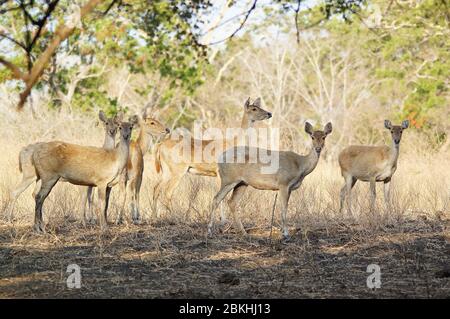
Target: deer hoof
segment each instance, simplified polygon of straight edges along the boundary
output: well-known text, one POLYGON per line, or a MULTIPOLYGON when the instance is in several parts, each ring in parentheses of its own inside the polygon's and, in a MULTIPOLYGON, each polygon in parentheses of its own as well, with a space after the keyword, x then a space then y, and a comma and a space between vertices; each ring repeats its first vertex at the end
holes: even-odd
POLYGON ((284 234, 282 237, 281 243, 282 242, 284 244, 286 244, 290 242, 291 240, 291 236, 284 234))
POLYGON ((42 223, 35 223, 33 228, 34 232, 41 234, 45 232, 44 229, 44 227, 42 223))

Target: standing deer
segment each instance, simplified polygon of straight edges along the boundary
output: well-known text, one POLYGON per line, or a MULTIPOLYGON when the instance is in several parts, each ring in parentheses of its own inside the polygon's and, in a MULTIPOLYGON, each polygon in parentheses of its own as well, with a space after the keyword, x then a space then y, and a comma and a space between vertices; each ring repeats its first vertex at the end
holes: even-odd
POLYGON ((208 226, 208 233, 211 234, 214 226, 214 213, 220 203, 230 191, 233 191, 231 198, 228 201, 228 205, 232 213, 235 225, 244 236, 246 232, 236 212, 236 206, 248 186, 261 190, 269 190, 278 191, 279 196, 281 203, 281 210, 282 232, 284 239, 289 239, 289 234, 286 222, 288 204, 291 192, 299 188, 304 178, 314 170, 318 162, 320 155, 325 143, 325 139, 332 131, 332 123, 327 123, 323 131, 318 130, 314 132, 312 125, 306 121, 305 128, 305 132, 309 134, 312 140, 312 147, 308 155, 302 156, 290 151, 273 151, 261 149, 252 149, 248 147, 235 147, 224 152, 221 156, 222 159, 227 159, 234 158, 234 154, 245 159, 245 163, 220 161, 218 164, 218 173, 220 178, 221 186, 219 191, 215 196, 211 204, 210 219, 208 226), (261 151, 266 154, 270 154, 271 158, 278 158, 278 166, 276 172, 272 173, 264 173, 263 168, 267 166, 267 163, 262 163, 260 157, 261 151), (258 156, 254 156, 254 161, 250 162, 251 154, 257 154, 258 156))
MULTIPOLYGON (((154 203, 159 194, 162 185, 167 185, 166 197, 170 203, 174 191, 181 179, 187 172, 195 175, 210 176, 214 177, 217 176, 217 165, 216 160, 220 153, 229 148, 238 145, 237 138, 230 140, 197 140, 191 139, 190 144, 190 151, 187 157, 180 154, 177 148, 183 141, 183 138, 178 139, 168 139, 162 142, 157 146, 155 156, 155 164, 157 173, 164 172, 164 180, 155 188, 154 197, 154 203), (213 161, 208 161, 203 158, 197 163, 194 152, 195 150, 195 144, 199 144, 203 155, 208 148, 213 158, 213 161)), ((261 108, 261 99, 257 98, 253 103, 250 103, 250 98, 248 98, 244 106, 244 112, 241 123, 241 129, 248 129, 252 127, 256 121, 262 121, 272 117, 271 113, 261 108)))
POLYGON ((370 205, 371 212, 373 211, 376 198, 376 182, 384 182, 384 195, 386 207, 389 209, 390 184, 392 176, 396 171, 399 152, 399 148, 403 130, 409 128, 409 120, 404 120, 401 125, 392 125, 389 120, 385 120, 384 125, 386 129, 390 130, 392 141, 392 146, 363 146, 353 145, 346 148, 340 153, 338 158, 342 176, 345 180, 345 184, 341 190, 340 195, 340 212, 342 212, 345 198, 347 195, 348 214, 352 217, 351 206, 351 191, 357 180, 365 181, 370 183, 371 200, 370 205))
POLYGON ((122 173, 126 167, 129 154, 130 140, 133 127, 138 121, 137 115, 129 118, 129 122, 122 122, 119 124, 120 140, 117 146, 111 150, 106 150, 102 148, 76 145, 57 141, 44 143, 37 147, 33 153, 32 158, 37 175, 37 178, 41 180, 41 186, 35 197, 35 219, 34 228, 36 232, 44 232, 44 226, 42 216, 42 207, 45 200, 58 180, 62 179, 76 185, 93 186, 98 188, 98 194, 100 205, 102 211, 97 210, 98 218, 102 230, 107 227, 107 212, 110 192, 112 187, 118 182, 122 173))
POLYGON ((142 118, 138 117, 138 123, 140 128, 140 132, 137 141, 132 141, 130 147, 129 155, 127 163, 127 169, 124 171, 120 185, 121 191, 124 195, 122 205, 117 221, 118 224, 122 222, 123 218, 123 213, 127 198, 131 198, 130 205, 131 214, 133 222, 137 224, 140 220, 139 203, 139 196, 142 180, 144 168, 144 156, 148 151, 151 145, 152 136, 165 135, 170 133, 169 129, 148 114, 148 107, 145 107, 142 118))
MULTIPOLYGON (((40 181, 36 175, 36 170, 33 163, 32 156, 35 150, 46 142, 40 142, 38 143, 31 144, 21 149, 19 156, 19 169, 22 174, 22 180, 11 193, 11 202, 9 206, 9 218, 13 219, 13 209, 18 198, 33 182, 37 182, 33 193, 33 197, 36 195, 40 187, 40 181)), ((103 111, 99 111, 99 118, 102 122, 104 124, 105 136, 103 147, 105 149, 113 149, 115 145, 115 137, 119 123, 121 120, 122 115, 121 113, 111 118, 106 117, 103 111)), ((83 193, 82 201, 84 218, 84 222, 86 222, 86 203, 87 201, 90 211, 92 204, 92 187, 89 187, 87 193, 83 193)))
MULTIPOLYGON (((123 114, 124 113, 120 112, 115 116, 111 118, 107 118, 103 111, 99 111, 99 118, 104 125, 105 132, 105 136, 103 145, 103 149, 110 150, 115 148, 115 136, 117 132, 118 127, 123 118, 123 114)), ((88 186, 87 191, 82 193, 83 220, 83 223, 86 224, 88 220, 87 218, 86 205, 89 211, 89 219, 92 220, 93 213, 92 212, 93 191, 93 186, 88 186)))

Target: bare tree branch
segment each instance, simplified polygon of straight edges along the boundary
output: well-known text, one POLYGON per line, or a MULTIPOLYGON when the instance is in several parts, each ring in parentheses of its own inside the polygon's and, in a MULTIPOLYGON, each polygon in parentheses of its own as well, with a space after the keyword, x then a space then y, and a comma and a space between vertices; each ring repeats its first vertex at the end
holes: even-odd
POLYGON ((252 12, 255 10, 256 6, 258 0, 254 0, 252 5, 248 11, 247 9, 247 11, 244 18, 237 29, 235 29, 233 33, 229 36, 223 39, 205 45, 215 45, 224 42, 233 38, 244 26, 252 12))
MULTIPOLYGON (((64 24, 60 24, 57 28, 53 37, 47 47, 34 64, 28 75, 26 82, 26 87, 24 91, 20 94, 20 100, 18 104, 18 110, 22 109, 34 85, 38 82, 40 77, 43 73, 49 62, 61 43, 71 35, 74 31, 76 27, 69 27, 64 24)), ((90 0, 81 8, 80 13, 81 19, 94 10, 94 8, 102 2, 102 0, 90 0)))
POLYGON ((21 71, 19 67, 18 67, 12 63, 0 57, 0 63, 2 64, 12 72, 15 79, 26 81, 28 77, 28 76, 21 71))

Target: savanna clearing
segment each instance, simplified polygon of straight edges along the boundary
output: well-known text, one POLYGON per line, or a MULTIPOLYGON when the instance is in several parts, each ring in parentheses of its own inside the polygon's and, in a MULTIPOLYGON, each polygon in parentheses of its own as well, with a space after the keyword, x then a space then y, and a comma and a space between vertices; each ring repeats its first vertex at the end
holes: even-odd
MULTIPOLYGON (((0 298, 93 298, 330 298, 450 298, 450 4, 448 0, 304 0, 196 1, 167 0, 65 0, 21 1, 0 1, 0 298), (154 194, 162 179, 155 166, 156 134, 145 135, 135 152, 145 155, 140 202, 141 224, 134 224, 127 205, 124 225, 116 225, 121 199, 119 187, 113 186, 108 211, 109 229, 101 231, 98 222, 83 224, 82 196, 87 188, 59 181, 43 204, 44 234, 32 231, 35 213, 34 184, 21 194, 10 215, 11 192, 22 178, 19 168, 19 152, 30 143, 57 141, 76 144, 72 150, 109 144, 111 154, 118 140, 122 150, 104 158, 118 171, 128 166, 130 135, 136 141, 144 125, 123 133, 105 129, 99 114, 112 119, 124 113, 124 121, 158 123, 162 133, 211 129, 222 132, 227 128, 254 126, 275 134, 279 150, 313 155, 314 168, 290 197, 287 219, 290 241, 281 240, 280 194, 271 223, 275 192, 248 189, 235 207, 249 236, 242 237, 230 223, 221 225, 212 236, 206 237, 210 204, 219 187, 216 177, 185 175, 176 189, 171 203, 154 201, 154 194), (357 181, 352 191, 353 217, 338 208, 341 188, 345 185, 338 162, 339 154, 350 145, 393 146, 390 158, 397 166, 391 182, 391 208, 385 208, 382 182, 377 183, 375 209, 370 209, 369 183, 357 181), (81 289, 68 289, 66 268, 73 263, 81 267, 81 289), (379 265, 381 272, 381 288, 367 288, 368 265, 379 265), (263 108, 264 117, 255 119, 246 113, 256 106, 263 108), (314 141, 308 131, 325 129, 327 133, 314 141)), ((84 185, 94 185, 90 178, 107 165, 86 155, 86 161, 72 166, 73 180, 83 179, 84 185)), ((40 158, 41 164, 57 158, 66 163, 76 156, 60 157, 56 151, 40 158)), ((106 197, 113 173, 100 182, 101 197, 106 197)), ((300 166, 287 165, 300 178, 304 177, 300 166)), ((229 221, 233 221, 225 200, 222 207, 229 221)), ((370 168, 381 166, 373 155, 370 168)), ((353 174, 346 182, 351 186, 353 174)), ((52 175, 57 182, 61 175, 52 175)))
MULTIPOLYGON (((109 230, 103 234, 97 225, 83 226, 79 197, 85 188, 58 182, 43 208, 47 234, 37 234, 32 231, 34 204, 31 186, 21 195, 15 209, 13 222, 8 222, 6 214, 2 215, 0 227, 0 296, 8 298, 30 297, 171 298, 287 298, 366 297, 385 298, 448 298, 450 294, 449 273, 449 234, 448 191, 449 171, 443 168, 450 164, 447 154, 439 154, 433 157, 412 157, 406 149, 400 157, 398 171, 393 182, 393 210, 388 212, 384 208, 381 185, 377 186, 377 209, 373 215, 369 214, 369 183, 358 183, 354 189, 354 219, 338 212, 339 191, 343 182, 336 162, 322 160, 300 189, 293 192, 288 216, 291 241, 282 244, 279 228, 279 206, 276 206, 273 233, 270 241, 271 216, 274 192, 250 190, 244 195, 238 210, 250 236, 243 238, 232 228, 206 238, 207 212, 210 202, 218 187, 214 178, 185 176, 177 191, 172 207, 160 207, 160 219, 152 220, 152 196, 158 177, 154 169, 152 153, 145 157, 146 167, 141 195, 142 225, 133 225, 128 214, 125 225, 114 225, 119 200, 117 190, 113 188, 109 217, 109 230), (67 289, 68 264, 80 265, 82 277, 82 289, 67 289), (381 289, 369 289, 366 284, 368 264, 378 264, 381 269, 381 289)), ((6 207, 10 188, 20 180, 16 159, 20 147, 47 125, 47 118, 36 122, 29 134, 17 138, 17 143, 6 143, 8 123, 2 129, 5 149, 0 161, 3 168, 1 190, 2 208, 6 207)), ((93 121, 76 118, 66 128, 62 137, 82 143, 84 136, 81 132, 90 129, 93 137, 101 141, 102 130, 93 121)), ((16 119, 24 119, 28 115, 16 115, 16 119)), ((17 125, 13 118, 10 125, 17 125)))

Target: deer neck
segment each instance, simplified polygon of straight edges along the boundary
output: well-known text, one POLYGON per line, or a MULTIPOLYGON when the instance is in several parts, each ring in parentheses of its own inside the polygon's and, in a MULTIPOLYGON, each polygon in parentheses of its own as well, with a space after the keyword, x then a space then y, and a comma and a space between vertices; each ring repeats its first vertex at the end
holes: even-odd
POLYGON ((115 137, 114 137, 110 135, 106 132, 104 142, 102 147, 105 149, 110 150, 115 148, 115 137))
POLYGON ((117 155, 118 163, 119 167, 125 167, 127 163, 129 155, 130 141, 131 140, 126 140, 121 137, 119 143, 115 149, 117 155))
POLYGON ((390 156, 389 161, 392 167, 395 166, 396 166, 399 155, 399 144, 395 144, 394 140, 392 138, 392 145, 390 148, 390 156))
POLYGON ((138 144, 141 150, 142 154, 145 154, 149 149, 151 145, 151 137, 149 133, 147 131, 145 125, 141 125, 141 128, 139 136, 137 140, 137 144, 138 144))
MULTIPOLYGON (((245 130, 244 131, 244 145, 250 146, 249 145, 249 138, 247 132, 247 131, 249 128, 253 128, 254 124, 254 121, 250 120, 247 114, 244 110, 244 114, 242 118, 241 125, 241 129, 245 130)), ((243 138, 240 136, 235 136, 234 139, 234 146, 242 144, 241 138, 243 138)))
POLYGON ((300 166, 300 172, 302 176, 305 176, 309 174, 314 170, 317 165, 318 161, 320 157, 320 153, 319 155, 312 147, 308 155, 302 157, 302 162, 300 166))
POLYGON ((254 121, 250 120, 248 117, 247 113, 244 110, 244 114, 242 118, 241 124, 241 128, 244 129, 252 128, 254 125, 254 121))

